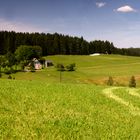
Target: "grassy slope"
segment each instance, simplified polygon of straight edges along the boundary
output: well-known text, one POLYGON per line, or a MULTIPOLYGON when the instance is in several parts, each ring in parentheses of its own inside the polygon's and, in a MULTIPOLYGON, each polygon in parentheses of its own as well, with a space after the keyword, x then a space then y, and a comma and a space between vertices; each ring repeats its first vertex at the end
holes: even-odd
MULTIPOLYGON (((140 120, 140 116, 134 116, 129 112, 129 108, 118 103, 106 97, 102 92, 105 87, 96 86, 92 85, 80 84, 49 84, 45 82, 33 81, 27 81, 7 80, 0 80, 0 139, 46 139, 51 140, 64 139, 68 140, 75 139, 93 139, 114 139, 140 139, 140 127, 138 124, 140 120)), ((140 105, 136 100, 137 104, 134 105, 140 105)), ((129 98, 126 99, 129 100, 129 98)))
MULTIPOLYGON (((90 57, 92 56, 63 56, 61 55, 57 56, 49 56, 45 58, 51 61, 52 59, 55 65, 58 63, 62 63, 66 65, 72 63, 76 63, 77 67, 77 68, 76 72, 65 72, 62 74, 63 82, 66 83, 91 83, 104 84, 105 82, 108 78, 108 76, 113 76, 116 81, 123 85, 128 85, 128 82, 131 76, 134 75, 136 76, 138 86, 140 86, 140 57, 121 56, 117 55, 105 55, 90 57)), ((15 75, 16 79, 35 80, 39 80, 49 82, 59 82, 59 72, 57 72, 55 68, 48 68, 48 69, 36 72, 37 73, 18 73, 15 75)))

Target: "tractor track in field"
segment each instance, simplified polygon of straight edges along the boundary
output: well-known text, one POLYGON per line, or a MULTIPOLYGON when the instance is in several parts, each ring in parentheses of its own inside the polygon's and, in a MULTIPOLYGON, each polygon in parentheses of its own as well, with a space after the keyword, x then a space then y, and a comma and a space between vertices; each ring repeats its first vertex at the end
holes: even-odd
MULTIPOLYGON (((132 115, 136 116, 140 116, 140 108, 133 105, 131 102, 127 101, 126 101, 113 93, 114 90, 119 89, 126 89, 122 87, 110 87, 112 88, 107 88, 103 90, 103 93, 105 96, 114 100, 120 104, 121 104, 127 107, 132 115)), ((128 87, 127 91, 128 89, 128 94, 135 96, 139 98, 140 98, 140 96, 136 91, 135 89, 129 89, 128 87)))
POLYGON ((133 96, 135 96, 139 98, 140 98, 140 94, 138 94, 136 89, 128 89, 128 93, 133 96))

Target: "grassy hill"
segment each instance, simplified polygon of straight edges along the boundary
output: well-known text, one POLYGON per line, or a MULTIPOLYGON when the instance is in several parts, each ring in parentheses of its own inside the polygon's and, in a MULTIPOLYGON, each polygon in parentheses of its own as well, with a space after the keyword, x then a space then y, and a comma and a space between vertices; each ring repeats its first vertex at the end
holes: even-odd
MULTIPOLYGON (((139 103, 140 95, 140 89, 131 89, 123 87, 112 88, 108 87, 98 86, 83 84, 57 84, 37 81, 33 81, 5 80, 0 80, 0 139, 37 139, 60 140, 58 139, 68 140, 77 139, 82 140, 86 140, 93 139, 91 140, 104 139, 106 140, 111 139, 115 140, 122 139, 132 139, 136 140, 140 139, 140 101, 139 103)), ((85 69, 84 64, 81 68, 85 69)))
POLYGON ((69 140, 73 139, 86 140, 92 139, 93 140, 104 139, 106 140, 111 139, 115 140, 122 139, 132 139, 136 140, 140 139, 140 97, 140 89, 136 87, 136 89, 124 87, 107 87, 105 82, 111 75, 118 85, 128 85, 129 78, 133 75, 135 75, 137 81, 137 85, 140 86, 140 57, 133 57, 114 55, 104 55, 91 57, 91 56, 60 56, 49 56, 45 58, 53 61, 55 66, 58 63, 62 63, 65 65, 76 62, 77 68, 75 72, 62 72, 62 83, 59 83, 59 72, 53 67, 41 70, 33 73, 29 72, 21 72, 11 75, 17 79, 15 80, 6 80, 7 75, 4 75, 0 82, 0 139, 36 139, 61 140, 59 139, 69 140), (101 84, 98 86, 94 84, 101 84))
MULTIPOLYGON (((131 76, 133 75, 135 76, 137 81, 137 85, 140 86, 140 57, 135 57, 116 55, 110 55, 90 56, 72 56, 58 55, 54 56, 49 56, 45 58, 53 61, 55 66, 58 63, 62 63, 65 65, 73 63, 76 63, 76 71, 74 72, 63 72, 62 75, 62 82, 65 83, 87 83, 105 85, 107 80, 109 76, 112 76, 116 83, 116 85, 123 85, 121 86, 127 85, 131 76)), ((44 70, 38 71, 34 73, 29 72, 23 73, 17 73, 13 75, 16 79, 23 80, 38 80, 43 81, 49 83, 58 83, 59 81, 59 72, 53 67, 44 70)), ((5 79, 8 76, 4 76, 5 79)))

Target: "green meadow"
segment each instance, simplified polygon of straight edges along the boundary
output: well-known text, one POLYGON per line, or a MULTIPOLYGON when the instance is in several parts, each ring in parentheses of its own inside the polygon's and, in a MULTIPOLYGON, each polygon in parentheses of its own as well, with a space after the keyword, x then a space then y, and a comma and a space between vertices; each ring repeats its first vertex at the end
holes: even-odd
POLYGON ((19 72, 11 76, 16 78, 14 80, 7 79, 7 75, 3 75, 0 81, 0 139, 5 140, 17 140, 21 139, 26 140, 99 140, 140 140, 140 71, 140 58, 136 57, 113 55, 89 56, 64 56, 60 55, 58 56, 49 56, 45 58, 53 61, 55 66, 57 63, 62 63, 65 65, 76 63, 76 71, 70 72, 65 71, 61 73, 62 77, 62 80, 60 84, 60 72, 58 72, 54 66, 34 72, 19 72), (129 80, 132 75, 136 76, 137 88, 128 88, 128 84, 129 80), (106 83, 108 76, 112 76, 115 82, 115 86, 106 86, 106 83))
MULTIPOLYGON (((62 72, 62 82, 65 83, 84 83, 93 84, 106 85, 106 82, 109 76, 112 76, 115 82, 115 85, 127 86, 129 82, 130 76, 134 75, 137 81, 137 86, 140 86, 140 57, 123 56, 119 55, 110 55, 90 56, 73 56, 58 55, 54 56, 50 56, 44 58, 53 61, 54 65, 53 67, 49 67, 49 68, 37 71, 35 73, 27 72, 20 72, 12 75, 17 79, 20 80, 35 80, 44 81, 48 83, 58 83, 60 80, 60 72, 58 72, 54 66, 58 63, 61 63, 65 65, 65 66, 69 64, 74 63, 76 64, 76 71, 74 72, 62 72)), ((3 78, 7 78, 6 74, 3 78)))
POLYGON ((106 140, 111 139, 115 140, 122 139, 127 139, 140 140, 140 102, 138 101, 140 94, 140 89, 134 90, 136 89, 123 88, 119 87, 112 90, 110 87, 97 86, 93 85, 81 84, 58 84, 35 81, 28 81, 8 80, 0 80, 0 139, 8 140, 17 139, 17 140, 22 139, 58 140, 98 140, 102 139, 106 140), (128 94, 128 90, 132 90, 131 93, 132 95, 128 94), (129 102, 129 104, 124 104, 125 102, 129 102), (135 96, 136 93, 139 96, 135 96))

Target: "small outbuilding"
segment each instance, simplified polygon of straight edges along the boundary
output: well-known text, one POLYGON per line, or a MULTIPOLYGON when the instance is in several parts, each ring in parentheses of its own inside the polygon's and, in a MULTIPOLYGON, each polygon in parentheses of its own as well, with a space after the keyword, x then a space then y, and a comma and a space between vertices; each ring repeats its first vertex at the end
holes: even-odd
POLYGON ((53 66, 53 62, 50 60, 45 60, 45 66, 46 68, 50 66, 53 66))

